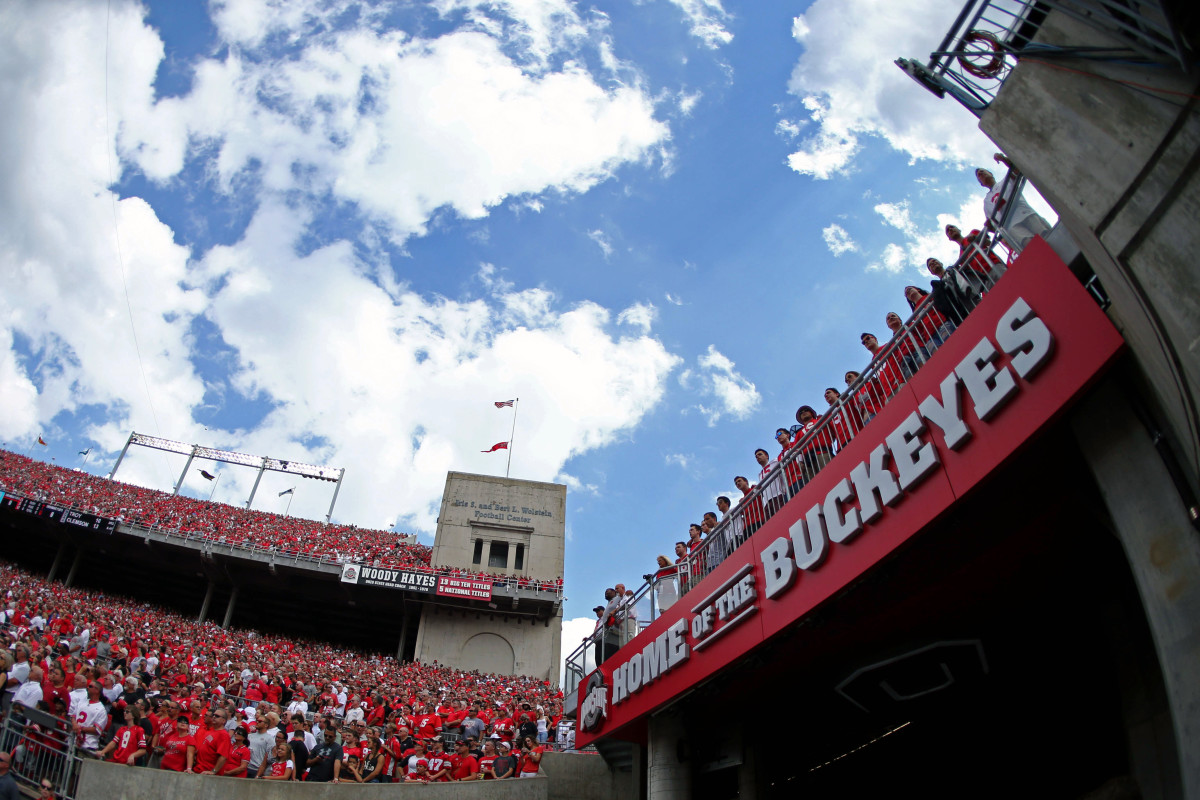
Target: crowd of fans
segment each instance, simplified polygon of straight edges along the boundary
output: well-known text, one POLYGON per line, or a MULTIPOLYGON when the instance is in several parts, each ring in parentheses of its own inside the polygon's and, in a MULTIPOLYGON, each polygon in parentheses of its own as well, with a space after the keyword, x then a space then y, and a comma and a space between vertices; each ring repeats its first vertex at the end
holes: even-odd
POLYGON ((355 782, 482 780, 536 775, 562 716, 562 691, 531 677, 466 672, 437 664, 412 663, 249 630, 228 630, 130 599, 62 586, 0 561, 0 584, 6 587, 0 609, 0 683, 4 684, 3 712, 25 721, 20 739, 0 744, 17 766, 39 764, 35 750, 74 738, 78 747, 116 764, 261 779, 355 782), (42 731, 24 710, 34 708, 61 718, 58 731, 42 731))
MULTIPOLYGON (((929 290, 909 284, 902 293, 910 311, 907 320, 897 311, 889 311, 882 320, 889 334, 885 339, 872 332, 862 332, 859 340, 871 358, 863 370, 848 370, 843 376, 844 388, 829 386, 823 392, 826 410, 822 415, 811 405, 800 405, 795 416, 796 424, 777 428, 774 437, 779 449, 774 456, 764 447, 754 450, 758 481, 739 474, 733 480, 735 491, 716 498, 716 509, 705 511, 700 521, 689 524, 687 539, 674 542, 674 556, 658 555, 657 571, 643 576, 654 594, 648 617, 667 609, 769 519, 845 446, 949 338, 1009 266, 994 251, 1001 241, 1012 258, 1037 235, 1045 235, 1050 228, 1012 188, 1017 174, 1006 158, 997 153, 996 160, 1010 168, 1010 176, 999 187, 989 169, 976 170, 977 180, 986 191, 985 206, 988 221, 982 229, 964 233, 954 224, 945 225, 945 237, 959 247, 959 258, 949 267, 931 256, 925 265, 932 278, 929 290), (1005 219, 1004 207, 1011 204, 1013 208, 1005 219)), ((638 612, 634 593, 619 585, 605 591, 605 605, 595 607, 597 626, 590 639, 610 647, 622 644, 636 635, 638 612)))
POLYGON ((353 563, 393 569, 404 569, 464 577, 472 577, 542 591, 561 593, 562 577, 552 581, 431 566, 431 547, 407 543, 404 533, 330 524, 164 493, 53 465, 0 449, 0 488, 37 500, 70 506, 94 515, 161 531, 170 535, 277 553, 286 557, 301 557, 327 563, 353 563))

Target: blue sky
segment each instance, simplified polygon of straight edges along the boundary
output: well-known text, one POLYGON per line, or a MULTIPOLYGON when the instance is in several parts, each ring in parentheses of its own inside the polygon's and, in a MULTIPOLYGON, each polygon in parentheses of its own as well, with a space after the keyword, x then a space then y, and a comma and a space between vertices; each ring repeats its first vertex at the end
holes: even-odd
MULTIPOLYGON (((967 111, 925 93, 890 63, 898 56, 923 57, 938 43, 958 9, 954 0, 905 4, 878 0, 730 3, 719 0, 517 0, 372 3, 338 0, 9 3, 0 10, 0 102, 4 105, 0 256, 6 289, 0 297, 0 439, 21 452, 42 435, 51 445, 34 453, 68 467, 90 446, 89 471, 107 471, 130 431, 348 469, 335 518, 367 526, 397 525, 429 542, 447 470, 503 474, 505 455, 478 452, 508 437, 510 417, 490 402, 521 397, 512 475, 568 483, 567 618, 584 618, 607 584, 636 581, 741 473, 754 474, 753 452, 805 402, 823 408, 822 389, 867 360, 858 332, 883 332, 886 311, 903 311, 902 286, 929 283, 919 266, 927 255, 955 256, 940 229, 949 220, 978 225, 981 194, 970 173, 993 152, 967 111)), ((130 456, 120 478, 169 489, 183 462, 141 451, 130 456)), ((319 518, 329 504, 329 486, 301 482, 291 512, 319 518)), ((254 471, 227 470, 216 498, 235 503, 248 495, 254 471)), ((281 511, 287 476, 267 475, 255 507, 281 511)), ((185 491, 209 491, 193 472, 185 491)))

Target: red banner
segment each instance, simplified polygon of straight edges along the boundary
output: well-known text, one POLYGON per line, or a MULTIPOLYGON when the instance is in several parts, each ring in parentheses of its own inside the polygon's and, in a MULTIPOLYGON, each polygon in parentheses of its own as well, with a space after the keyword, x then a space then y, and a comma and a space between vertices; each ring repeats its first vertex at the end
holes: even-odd
POLYGON ((1064 411, 1120 352, 1123 340, 1091 297, 1047 245, 1037 239, 927 363, 901 387, 882 411, 778 513, 662 616, 579 685, 580 729, 575 743, 581 747, 648 714, 739 659, 794 624, 939 518, 1064 411))
POLYGON ((483 579, 442 576, 438 578, 436 594, 440 596, 490 601, 492 597, 492 588, 493 584, 490 579, 483 579))

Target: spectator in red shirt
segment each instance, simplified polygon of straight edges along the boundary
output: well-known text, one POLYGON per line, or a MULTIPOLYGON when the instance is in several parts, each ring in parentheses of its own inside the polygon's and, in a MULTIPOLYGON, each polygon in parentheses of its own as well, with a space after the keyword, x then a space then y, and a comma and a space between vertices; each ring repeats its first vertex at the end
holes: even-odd
POLYGON ((519 773, 519 777, 524 778, 536 777, 539 770, 544 748, 536 743, 532 737, 526 737, 522 743, 522 752, 519 773))
POLYGON ((828 428, 820 428, 821 417, 816 414, 815 409, 808 405, 803 405, 796 411, 796 418, 801 428, 796 432, 795 447, 800 447, 800 455, 797 461, 803 464, 803 479, 805 483, 813 478, 832 458, 832 437, 828 428))
POLYGON ((139 722, 140 712, 136 706, 129 705, 124 710, 124 725, 118 729, 113 738, 97 755, 112 762, 135 766, 139 765, 147 752, 147 743, 145 733, 139 722))
MULTIPOLYGON (((751 499, 747 499, 754 488, 744 476, 735 476, 735 487, 742 492, 742 498, 735 513, 741 512, 744 523, 744 536, 749 537, 765 522, 761 497, 757 496, 751 499)), ((735 544, 740 545, 740 540, 735 544)))
POLYGON ((195 735, 196 743, 196 751, 194 772, 201 774, 220 774, 231 753, 231 744, 228 732, 223 728, 228 719, 228 712, 223 709, 218 709, 209 716, 209 729, 200 731, 195 735))
MULTIPOLYGON (((875 380, 867 380, 861 386, 853 390, 852 401, 856 410, 864 425, 877 415, 884 405, 884 394, 875 380)), ((860 376, 859 371, 846 371, 845 380, 847 387, 852 387, 860 376)))
POLYGON ((885 358, 881 347, 876 336, 871 333, 864 332, 860 336, 860 340, 863 345, 872 355, 871 366, 875 367, 875 379, 883 390, 884 400, 890 399, 904 382, 903 374, 895 362, 895 353, 890 354, 885 358))
POLYGON ((160 766, 164 770, 180 772, 186 771, 193 772, 195 752, 195 740, 190 732, 188 722, 185 717, 180 716, 176 720, 175 728, 173 732, 160 738, 160 746, 164 752, 160 766))
POLYGON ((946 224, 945 232, 947 239, 959 245, 960 251, 960 260, 964 268, 968 267, 986 279, 989 286, 1006 271, 1002 262, 995 255, 983 252, 987 245, 986 237, 981 236, 980 230, 972 230, 964 236, 959 228, 952 224, 946 224), (971 251, 969 258, 964 258, 969 255, 967 250, 971 251))
POLYGON ((918 326, 922 337, 925 341, 925 348, 931 353, 941 346, 951 333, 955 330, 956 326, 938 311, 933 305, 929 293, 917 286, 905 286, 905 297, 914 313, 920 312, 921 320, 918 326))
POLYGON ((477 759, 470 753, 468 741, 460 739, 455 745, 455 756, 451 776, 454 781, 469 781, 482 779, 477 759))
POLYGON ((225 776, 236 777, 247 777, 251 752, 248 742, 248 732, 246 728, 240 726, 233 731, 233 739, 230 754, 220 774, 225 776))
MULTIPOLYGON (((857 432, 859 427, 855 422, 855 414, 845 406, 826 413, 832 413, 831 425, 838 449, 846 446, 857 432)), ((832 410, 841 399, 841 395, 836 388, 829 387, 824 391, 824 397, 832 410)))

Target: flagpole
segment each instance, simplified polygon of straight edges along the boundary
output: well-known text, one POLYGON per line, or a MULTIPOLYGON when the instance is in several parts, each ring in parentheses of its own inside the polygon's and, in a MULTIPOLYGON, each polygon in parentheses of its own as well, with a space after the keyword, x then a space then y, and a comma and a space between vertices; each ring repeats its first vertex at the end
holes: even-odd
POLYGON ((513 403, 514 415, 512 427, 512 431, 510 433, 510 439, 508 445, 508 456, 506 468, 506 478, 508 478, 511 465, 512 445, 513 440, 515 437, 515 428, 519 398, 515 398, 513 403))
POLYGON ((284 517, 287 518, 290 511, 290 507, 294 494, 295 487, 291 487, 293 488, 289 491, 289 500, 286 507, 284 517))
POLYGON ((211 501, 215 493, 215 489, 218 482, 222 474, 218 472, 213 482, 213 484, 208 501, 212 502, 211 501))
POLYGON ((81 466, 86 466, 87 461, 90 456, 90 447, 85 453, 84 455, 84 459, 81 466))

